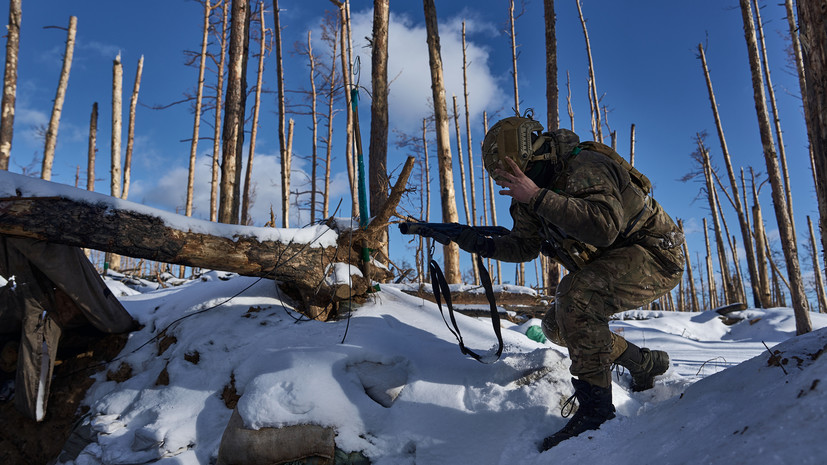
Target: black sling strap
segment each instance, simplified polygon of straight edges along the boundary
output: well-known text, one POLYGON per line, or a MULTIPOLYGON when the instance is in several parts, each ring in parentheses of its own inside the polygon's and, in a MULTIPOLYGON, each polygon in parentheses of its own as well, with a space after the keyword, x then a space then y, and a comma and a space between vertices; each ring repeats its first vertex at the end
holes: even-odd
POLYGON ((503 351, 503 341, 501 332, 500 319, 495 300, 490 276, 481 258, 478 254, 476 258, 481 280, 490 308, 491 319, 494 331, 498 340, 498 347, 495 360, 487 361, 483 357, 465 346, 459 328, 455 319, 449 287, 441 269, 436 261, 431 260, 429 264, 433 294, 443 319, 448 328, 457 339, 461 352, 482 363, 492 363, 498 361, 503 351), (443 294, 453 328, 448 323, 445 317, 442 306, 442 296, 443 294))

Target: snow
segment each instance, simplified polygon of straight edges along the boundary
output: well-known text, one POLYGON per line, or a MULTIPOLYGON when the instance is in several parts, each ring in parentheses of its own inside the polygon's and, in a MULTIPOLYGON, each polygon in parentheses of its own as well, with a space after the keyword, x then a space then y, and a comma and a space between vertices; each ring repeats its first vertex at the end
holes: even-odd
MULTIPOLYGON (((173 288, 127 293, 122 281, 106 280, 143 329, 133 333, 118 359, 109 364, 112 372, 125 362, 132 367, 132 378, 122 382, 109 381, 99 373, 84 402, 91 408, 86 418, 96 437, 71 464, 210 464, 215 460, 223 431, 232 413, 221 396, 232 383, 240 397, 236 408, 248 429, 310 423, 336 428, 336 446, 347 452, 361 451, 375 464, 442 464, 587 463, 596 464, 771 463, 823 464, 827 456, 822 447, 827 399, 827 357, 820 357, 827 344, 827 315, 810 314, 816 331, 797 338, 790 308, 750 309, 732 315, 744 320, 727 327, 715 312, 685 313, 635 310, 616 315, 610 326, 635 344, 669 351, 674 364, 649 392, 630 392, 628 373, 614 374, 613 394, 619 417, 540 455, 536 444, 565 424, 559 409, 572 392, 566 348, 533 341, 523 334, 537 319, 518 325, 502 321, 505 347, 501 360, 484 365, 462 355, 435 304, 401 292, 405 285, 385 285, 347 319, 328 323, 304 319, 269 280, 244 277, 229 273, 208 272, 199 279, 173 288), (786 362, 782 367, 772 363, 764 342, 786 362), (157 383, 163 369, 170 375, 168 385, 157 383), (159 340, 176 340, 161 353, 159 340)), ((496 342, 489 319, 456 315, 466 344, 475 351, 485 350, 496 342)))

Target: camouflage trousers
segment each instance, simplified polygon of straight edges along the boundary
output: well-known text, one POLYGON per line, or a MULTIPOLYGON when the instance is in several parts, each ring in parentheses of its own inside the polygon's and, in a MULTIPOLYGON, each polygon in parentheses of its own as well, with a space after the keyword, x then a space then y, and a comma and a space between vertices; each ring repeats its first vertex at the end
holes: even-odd
POLYGON ((613 314, 650 303, 676 286, 681 279, 684 259, 680 246, 664 249, 633 245, 608 251, 581 269, 570 273, 562 278, 557 288, 555 303, 548 311, 542 321, 543 331, 548 339, 557 344, 568 348, 572 363, 570 372, 575 376, 594 385, 608 388, 611 384, 611 364, 628 348, 625 339, 609 330, 608 321, 613 314))

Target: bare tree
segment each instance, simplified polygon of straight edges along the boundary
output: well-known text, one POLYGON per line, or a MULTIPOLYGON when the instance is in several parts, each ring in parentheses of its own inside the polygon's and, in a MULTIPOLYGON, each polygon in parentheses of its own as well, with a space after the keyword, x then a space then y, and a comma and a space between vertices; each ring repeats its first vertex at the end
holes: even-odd
POLYGON ((754 93, 754 97, 764 154, 772 189, 772 197, 781 238, 791 289, 791 296, 796 322, 796 332, 800 335, 813 330, 808 313, 808 304, 802 282, 797 248, 791 225, 791 218, 787 205, 773 139, 772 138, 765 98, 764 83, 761 74, 756 36, 750 0, 740 0, 746 40, 749 53, 749 57, 754 93))
POLYGON ((824 14, 825 5, 823 0, 818 1, 797 1, 797 8, 799 23, 799 35, 802 47, 802 54, 806 85, 805 102, 808 118, 807 124, 812 150, 815 156, 816 177, 818 181, 816 190, 819 209, 822 252, 827 251, 827 218, 827 181, 827 155, 827 96, 827 21, 824 14))
POLYGON ((763 25, 757 0, 752 0, 755 7, 756 29, 758 36, 758 44, 761 55, 761 61, 768 94, 771 107, 776 138, 778 145, 778 154, 788 211, 790 227, 792 231, 792 238, 797 241, 792 198, 785 146, 783 140, 783 133, 781 127, 780 118, 774 90, 772 83, 764 36, 763 25))
POLYGON ((111 116, 112 125, 110 150, 111 154, 111 172, 110 195, 114 197, 120 198, 121 190, 121 145, 122 123, 122 97, 123 71, 120 52, 116 57, 113 63, 113 78, 111 116))
POLYGON ((812 251, 813 270, 814 274, 815 288, 819 311, 822 313, 827 313, 827 294, 822 276, 822 271, 819 263, 817 242, 815 238, 812 222, 809 216, 807 216, 810 240, 810 247, 812 251))
POLYGON ((0 170, 8 170, 11 149, 12 145, 16 95, 18 59, 19 48, 20 28, 22 17, 22 0, 9 0, 9 19, 7 27, 7 38, 3 93, 0 105, 0 170))
MULTIPOLYGON (((388 197, 389 180, 387 170, 388 120, 388 79, 387 75, 388 47, 389 0, 373 0, 373 28, 371 54, 371 80, 372 84, 371 123, 368 167, 370 200, 370 216, 375 216, 384 205, 388 197)), ((382 255, 388 257, 388 239, 387 228, 384 228, 380 239, 382 255)))
POLYGON ((132 94, 130 102, 130 107, 128 123, 127 145, 125 155, 123 175, 123 183, 122 198, 127 199, 130 185, 132 156, 134 144, 134 133, 136 110, 143 66, 143 56, 141 56, 137 66, 136 75, 132 94))
POLYGON ((212 8, 210 0, 205 0, 204 5, 204 17, 202 31, 202 38, 196 96, 194 122, 193 123, 193 133, 190 148, 190 152, 185 211, 186 216, 192 216, 194 189, 194 178, 197 149, 199 134, 206 63, 210 21, 210 17, 212 8))
POLYGON ((582 10, 581 0, 576 0, 579 15, 581 24, 584 34, 589 65, 589 96, 592 103, 592 116, 593 126, 592 131, 597 142, 603 142, 602 125, 599 104, 599 98, 596 84, 594 66, 591 51, 590 42, 586 25, 582 10))
POLYGON ((224 0, 222 4, 222 12, 220 24, 221 28, 219 41, 220 47, 220 55, 218 63, 216 92, 215 99, 214 129, 213 146, 212 166, 210 215, 211 221, 218 221, 218 207, 219 185, 218 186, 220 168, 219 163, 221 151, 222 118, 223 100, 224 72, 226 64, 227 46, 227 35, 229 7, 229 0, 224 0))
POLYGON ((696 139, 703 168, 708 201, 712 218, 720 270, 722 277, 722 288, 724 296, 724 303, 731 303, 733 294, 732 281, 730 276, 725 247, 723 239, 724 235, 720 224, 716 189, 713 177, 714 174, 708 151, 704 144, 701 134, 696 134, 696 139))
POLYGON ((249 39, 250 9, 248 0, 232 0, 229 60, 222 141, 222 163, 218 215, 218 221, 222 223, 238 224, 239 220, 241 163, 239 159, 242 152, 244 133, 243 129, 246 97, 246 64, 249 39))
MULTIPOLYGON (((688 288, 689 292, 691 306, 691 310, 696 312, 700 310, 695 287, 695 282, 694 280, 690 256, 686 242, 684 242, 682 246, 686 260, 687 279, 689 284, 688 288)), ((684 229, 682 220, 678 219, 678 225, 682 233, 684 229)))
MULTIPOLYGON (((509 0, 509 20, 510 30, 506 32, 511 42, 512 62, 512 70, 514 101, 514 110, 518 115, 520 112, 518 84, 517 61, 518 55, 517 51, 515 25, 514 0, 509 0)), ((517 16, 521 16, 524 11, 523 9, 517 16)))
POLYGON ((90 118, 90 124, 88 144, 87 184, 87 190, 94 191, 95 179, 95 163, 97 150, 96 146, 98 115, 98 103, 94 101, 90 118))
POLYGON ((281 166, 282 202, 282 227, 289 227, 290 173, 289 155, 287 152, 285 133, 285 109, 286 105, 284 91, 284 76, 282 54, 282 45, 280 19, 280 10, 278 4, 278 0, 273 0, 275 23, 274 33, 277 65, 276 75, 278 92, 277 95, 277 104, 279 109, 278 116, 278 130, 280 153, 281 166))
MULTIPOLYGON (((449 125, 446 103, 439 35, 434 0, 423 0, 432 86, 437 139, 438 163, 443 222, 458 222, 458 215, 456 205, 450 144, 449 125)), ((459 250, 455 243, 443 246, 445 274, 446 281, 450 283, 457 283, 462 280, 459 263, 459 250)))
POLYGON ((264 62, 264 58, 266 50, 266 29, 264 19, 264 3, 260 1, 259 12, 259 44, 260 48, 258 57, 257 78, 251 128, 250 142, 246 167, 245 176, 244 187, 242 199, 241 224, 246 225, 252 225, 252 219, 249 214, 250 207, 253 201, 252 172, 256 145, 263 78, 264 62))
POLYGON ((753 246, 746 208, 746 196, 744 196, 744 204, 742 204, 734 172, 719 113, 705 56, 703 46, 699 43, 698 48, 713 114, 725 164, 732 191, 732 199, 739 221, 741 235, 746 253, 748 268, 754 303, 757 306, 762 305, 761 291, 756 262, 756 252, 753 246))
POLYGON ((558 104, 558 92, 557 71, 558 73, 557 60, 556 25, 556 16, 554 6, 554 0, 543 0, 544 9, 546 67, 546 87, 547 109, 547 128, 550 130, 558 128, 560 123, 558 104))
POLYGON ((329 71, 323 81, 328 90, 324 95, 327 101, 328 108, 326 117, 327 123, 327 134, 324 140, 326 145, 325 164, 325 171, 322 214, 326 219, 329 215, 330 199, 330 184, 332 161, 333 120, 335 113, 334 104, 339 94, 337 89, 341 87, 342 82, 338 77, 336 71, 337 70, 336 61, 338 57, 338 46, 340 42, 340 35, 342 32, 341 23, 337 22, 337 18, 327 14, 322 25, 322 39, 327 42, 331 50, 329 71))
POLYGON ((50 180, 56 145, 58 131, 62 109, 65 98, 73 57, 77 23, 77 17, 70 17, 64 55, 62 68, 57 89, 50 120, 46 134, 41 173, 41 178, 45 180, 50 180))

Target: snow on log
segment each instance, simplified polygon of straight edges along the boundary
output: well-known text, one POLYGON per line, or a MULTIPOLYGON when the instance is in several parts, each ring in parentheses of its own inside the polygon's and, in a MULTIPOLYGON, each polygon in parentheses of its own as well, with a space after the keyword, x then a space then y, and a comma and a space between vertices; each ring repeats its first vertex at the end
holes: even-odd
MULTIPOLYGON (((0 170, 0 234, 31 238, 174 264, 234 272, 244 275, 272 278, 283 283, 283 288, 300 302, 303 311, 313 318, 328 319, 337 301, 365 295, 370 287, 370 280, 388 279, 383 269, 370 267, 368 279, 353 266, 346 267, 347 273, 340 273, 342 267, 335 264, 359 265, 359 253, 353 250, 355 235, 340 229, 336 222, 299 229, 268 228, 221 224, 173 214, 131 202, 100 194, 0 170), (349 274, 349 279, 343 279, 342 274, 349 274)), ((395 189, 404 189, 408 177, 400 175, 395 189)))

